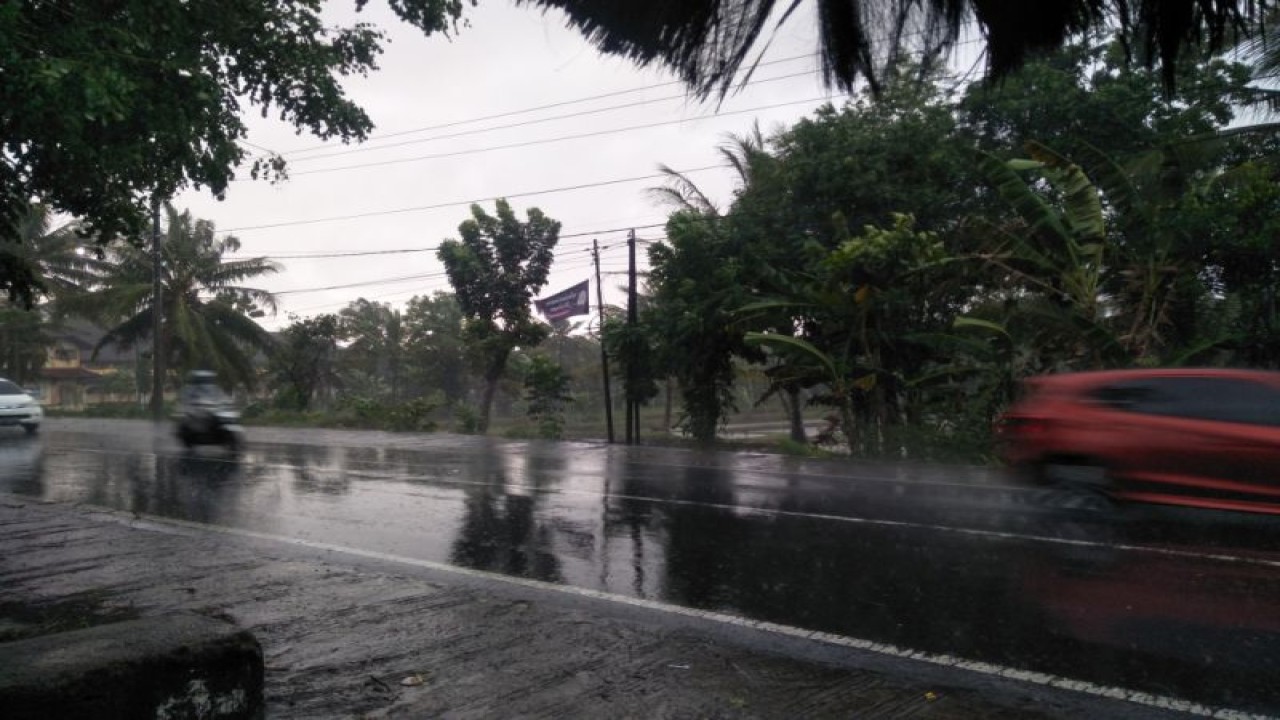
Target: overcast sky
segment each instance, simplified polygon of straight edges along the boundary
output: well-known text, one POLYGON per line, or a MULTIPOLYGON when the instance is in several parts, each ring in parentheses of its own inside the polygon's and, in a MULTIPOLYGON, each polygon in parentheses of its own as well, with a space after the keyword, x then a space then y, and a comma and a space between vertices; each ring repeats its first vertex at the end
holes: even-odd
POLYGON ((335 311, 359 296, 400 306, 413 296, 450 288, 433 250, 359 257, 296 258, 289 255, 435 248, 468 216, 468 202, 479 200, 492 212, 494 198, 508 196, 521 218, 528 207, 538 207, 564 225, 546 296, 590 277, 590 240, 601 241, 606 303, 621 303, 626 264, 625 228, 636 227, 640 239, 660 239, 666 214, 644 191, 662 182, 652 177, 660 162, 681 170, 712 167, 690 175, 722 204, 731 197, 734 174, 720 165, 715 149, 728 133, 746 133, 757 120, 766 132, 796 122, 830 99, 843 100, 822 87, 813 51, 816 35, 811 17, 796 14, 773 42, 751 84, 720 105, 693 102, 670 74, 656 69, 642 70, 622 59, 601 56, 564 22, 562 15, 515 7, 503 0, 487 0, 465 12, 470 24, 452 38, 423 36, 375 1, 357 16, 350 2, 332 2, 335 22, 370 21, 384 28, 390 40, 377 72, 347 80, 345 87, 378 126, 363 145, 324 144, 283 124, 250 112, 251 143, 286 155, 291 179, 276 185, 246 179, 233 183, 224 202, 193 190, 177 196, 175 203, 240 238, 244 254, 269 256, 284 264, 284 271, 257 284, 281 294, 281 314, 265 323, 271 329, 287 324, 289 312, 303 316, 335 311), (345 289, 309 291, 316 288, 383 281, 345 289), (611 184, 557 192, 529 193, 601 183, 611 184), (589 133, 596 136, 539 142, 589 133))

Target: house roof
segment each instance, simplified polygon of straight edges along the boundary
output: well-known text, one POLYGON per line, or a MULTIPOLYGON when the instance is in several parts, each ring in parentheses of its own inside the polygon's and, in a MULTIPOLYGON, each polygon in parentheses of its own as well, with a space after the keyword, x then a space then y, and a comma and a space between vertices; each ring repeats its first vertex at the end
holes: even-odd
POLYGON ((45 368, 40 371, 40 377, 49 380, 99 380, 102 376, 98 373, 82 367, 54 367, 52 368, 45 368))
MULTIPOLYGON (((52 334, 55 340, 73 344, 80 350, 82 362, 90 362, 93 349, 107 331, 86 320, 79 318, 68 318, 60 324, 58 331, 52 334)), ((135 358, 132 348, 124 348, 114 342, 103 347, 92 363, 98 365, 114 365, 134 362, 135 358)))

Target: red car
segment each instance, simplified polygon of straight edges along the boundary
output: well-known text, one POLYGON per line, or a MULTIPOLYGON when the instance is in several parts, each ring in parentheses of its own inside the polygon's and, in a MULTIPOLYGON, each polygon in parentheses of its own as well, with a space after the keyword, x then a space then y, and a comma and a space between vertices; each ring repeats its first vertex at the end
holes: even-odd
POLYGON ((1089 489, 1114 499, 1280 514, 1280 373, 1229 369, 1174 369, 1088 372, 1043 376, 1025 381, 1023 395, 997 423, 996 434, 1002 458, 1021 475, 1041 485, 1089 489))

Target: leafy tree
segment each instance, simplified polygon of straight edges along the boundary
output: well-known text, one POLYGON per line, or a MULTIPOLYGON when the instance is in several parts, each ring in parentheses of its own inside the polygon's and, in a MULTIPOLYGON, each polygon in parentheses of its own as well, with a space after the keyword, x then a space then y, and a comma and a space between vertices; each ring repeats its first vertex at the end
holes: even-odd
POLYGON ((1172 93, 1155 73, 1126 65, 1120 38, 1091 36, 1049 55, 1035 59, 997 85, 969 85, 956 108, 958 123, 983 149, 1000 155, 1021 154, 1027 142, 1034 141, 1074 158, 1088 145, 1119 161, 1127 161, 1178 138, 1198 137, 1226 126, 1234 116, 1236 107, 1252 99, 1249 70, 1245 65, 1209 56, 1183 57, 1177 68, 1179 83, 1172 93))
MULTIPOLYGON (((108 3, 16 2, 0 6, 0 239, 12 241, 28 200, 34 198, 57 210, 85 219, 99 241, 144 234, 151 199, 168 197, 186 186, 207 187, 220 198, 238 166, 249 158, 241 106, 246 103, 325 139, 362 140, 373 126, 367 115, 346 96, 339 79, 375 69, 383 33, 365 22, 346 27, 326 27, 317 0, 287 0, 265 3, 254 0, 124 0, 108 3)), ((389 0, 390 7, 404 20, 429 33, 448 31, 461 14, 464 0, 389 0)), ((26 297, 35 278, 0 258, 0 286, 16 299, 26 297)), ((254 159, 250 174, 258 176, 284 170, 279 157, 254 159)))
POLYGON ((1188 231, 1204 241, 1204 271, 1213 293, 1219 300, 1206 310, 1212 314, 1203 324, 1216 328, 1216 332, 1204 333, 1195 347, 1205 345, 1220 346, 1223 339, 1231 340, 1239 359, 1252 366, 1276 368, 1280 366, 1280 265, 1280 185, 1276 167, 1260 162, 1248 162, 1235 168, 1220 182, 1212 184, 1194 198, 1195 207, 1188 231))
POLYGON ((0 299, 0 375, 21 385, 26 384, 37 378, 46 361, 51 339, 48 333, 49 326, 40 309, 26 309, 0 299))
POLYGON ((563 435, 565 405, 574 400, 569 392, 570 377, 563 367, 544 355, 536 354, 529 357, 524 369, 524 388, 527 405, 527 414, 537 427, 540 436, 549 439, 558 439, 563 435))
MULTIPOLYGON (((947 93, 936 76, 923 83, 891 85, 877 100, 865 95, 839 109, 829 107, 766 140, 757 132, 722 146, 721 150, 741 181, 731 207, 724 214, 697 201, 700 194, 679 177, 665 191, 667 201, 694 200, 681 206, 709 217, 720 217, 721 254, 737 259, 735 283, 746 303, 763 298, 794 297, 796 278, 810 273, 817 259, 848 238, 848 227, 892 225, 899 213, 918 215, 917 224, 924 230, 943 231, 955 229, 966 212, 976 206, 979 192, 971 151, 957 139, 957 128, 947 93)), ((774 361, 765 371, 772 383, 759 403, 781 392, 796 441, 804 441, 802 382, 774 361)), ((736 331, 796 336, 799 328, 782 305, 757 305, 752 314, 736 316, 736 331)), ((928 305, 917 302, 919 317, 941 314, 949 320, 947 298, 932 299, 928 305)), ((896 358, 914 364, 901 370, 910 375, 923 360, 917 353, 896 358)), ((719 351, 729 352, 730 344, 722 344, 719 351)), ((708 286, 709 297, 719 291, 708 286)))
POLYGON ((653 321, 653 310, 646 304, 642 302, 638 312, 638 322, 634 325, 628 324, 625 311, 617 309, 607 314, 601 338, 610 359, 612 373, 621 385, 623 401, 644 404, 656 397, 659 391, 658 382, 666 377, 673 351, 667 344, 669 338, 663 337, 658 327, 653 321))
POLYGON ((471 206, 472 218, 459 225, 460 240, 449 239, 442 243, 438 252, 465 318, 465 336, 485 383, 481 405, 480 432, 487 432, 494 395, 506 368, 509 356, 515 348, 536 346, 548 335, 547 327, 533 319, 530 302, 546 283, 560 229, 560 223, 549 218, 536 208, 527 210, 527 221, 520 222, 506 200, 496 202, 496 216, 490 216, 478 205, 471 206))
MULTIPOLYGON (((760 173, 760 167, 772 159, 767 151, 766 140, 757 122, 751 132, 743 135, 729 134, 716 150, 727 166, 733 169, 740 187, 749 187, 760 173)), ((665 185, 651 188, 648 193, 661 204, 671 207, 675 211, 680 211, 720 218, 724 214, 713 200, 689 177, 665 164, 660 164, 658 168, 667 181, 665 185)))
MULTIPOLYGON (((861 77, 875 90, 903 58, 911 56, 929 66, 955 46, 966 27, 983 39, 990 75, 1002 78, 1034 54, 1058 48, 1070 38, 1090 29, 1120 27, 1130 46, 1142 48, 1141 58, 1148 64, 1159 62, 1168 83, 1174 85, 1174 67, 1185 49, 1203 43, 1216 50, 1250 25, 1261 32, 1270 20, 1260 14, 1269 8, 1265 0, 1230 0, 1208 3, 1192 0, 1135 3, 1079 0, 1051 3, 1028 3, 1021 0, 940 0, 924 3, 913 0, 817 0, 818 49, 826 82, 848 92, 861 77)), ((656 3, 646 0, 617 0, 607 3, 590 3, 579 0, 518 0, 522 3, 557 8, 603 52, 625 56, 643 65, 659 62, 677 73, 701 96, 732 91, 743 67, 752 68, 751 47, 764 39, 772 12, 783 11, 774 33, 789 19, 799 3, 786 3, 784 10, 773 0, 686 0, 656 3)))
POLYGON ((422 393, 438 390, 451 408, 466 399, 470 386, 467 351, 464 335, 464 316, 455 297, 452 293, 437 292, 430 296, 416 296, 411 299, 403 316, 405 339, 405 364, 409 381, 422 393))
POLYGON ((316 400, 339 383, 336 365, 339 348, 340 324, 338 317, 332 314, 325 314, 316 317, 295 319, 278 336, 270 358, 268 371, 276 388, 276 402, 281 406, 305 411, 311 409, 316 400))
MULTIPOLYGON (((166 206, 167 226, 162 245, 162 343, 167 355, 166 367, 180 373, 201 367, 215 370, 223 381, 253 388, 256 378, 253 353, 269 351, 271 338, 244 310, 262 306, 274 312, 276 298, 269 292, 239 283, 278 271, 279 266, 263 258, 228 260, 223 255, 238 250, 241 243, 233 236, 216 238, 214 224, 166 206)), ((118 322, 99 342, 97 349, 113 343, 129 348, 152 338, 152 262, 149 251, 130 245, 121 245, 112 252, 100 280, 103 289, 92 300, 106 317, 114 316, 118 322)))
POLYGON ((45 205, 28 205, 18 224, 16 237, 0 237, 0 286, 9 271, 25 279, 25 289, 12 287, 17 301, 0 299, 0 373, 21 384, 35 379, 45 362, 51 336, 67 304, 74 303, 94 281, 94 272, 100 265, 93 256, 85 252, 74 222, 54 226, 52 213, 45 205), (46 301, 37 303, 42 294, 46 301))
POLYGON ((405 343, 405 333, 401 313, 385 303, 379 303, 360 298, 343 308, 338 315, 340 335, 346 343, 343 362, 347 369, 357 373, 368 381, 365 394, 373 399, 400 399, 403 386, 405 343))
POLYGON ((740 309, 741 314, 786 310, 796 333, 747 333, 747 342, 768 347, 777 363, 770 376, 775 384, 792 383, 808 388, 820 388, 815 400, 837 408, 851 452, 880 450, 883 427, 891 421, 901 421, 896 408, 909 380, 903 373, 915 367, 907 356, 915 349, 912 334, 926 330, 928 321, 917 316, 933 285, 927 273, 946 257, 943 246, 934 233, 916 231, 911 217, 899 214, 890 228, 865 227, 857 236, 846 236, 833 251, 814 250, 808 271, 778 278, 790 291, 740 309))
POLYGON ((892 225, 894 214, 911 214, 921 230, 940 232, 953 228, 974 207, 978 185, 968 144, 959 141, 952 104, 941 78, 932 76, 919 83, 894 87, 877 100, 863 93, 840 108, 826 106, 770 139, 774 160, 769 170, 759 170, 738 194, 730 214, 734 235, 742 238, 765 265, 776 266, 798 257, 797 250, 812 241, 833 248, 843 227, 833 219, 840 212, 849 228, 892 225))
POLYGON ((663 337, 661 365, 669 369, 679 383, 683 408, 679 425, 699 443, 713 443, 718 429, 736 407, 734 357, 759 358, 759 353, 744 344, 742 330, 735 328, 735 311, 747 298, 741 279, 741 261, 734 253, 722 225, 713 218, 695 213, 677 212, 667 221, 667 241, 650 247, 650 283, 653 290, 653 305, 642 320, 654 337, 663 337))

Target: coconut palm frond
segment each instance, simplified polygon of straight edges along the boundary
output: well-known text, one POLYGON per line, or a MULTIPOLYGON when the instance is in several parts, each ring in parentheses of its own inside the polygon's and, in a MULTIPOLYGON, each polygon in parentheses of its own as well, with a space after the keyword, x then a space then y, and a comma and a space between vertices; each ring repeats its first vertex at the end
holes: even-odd
MULTIPOLYGON (((861 79, 875 92, 897 67, 909 60, 927 68, 945 60, 967 27, 984 40, 988 75, 997 79, 1020 67, 1031 54, 1059 48, 1071 38, 1093 29, 1118 27, 1127 47, 1149 64, 1159 64, 1167 84, 1174 85, 1176 62, 1185 49, 1205 45, 1212 52, 1234 42, 1250 28, 1260 28, 1271 20, 1263 14, 1273 6, 1266 0, 1168 0, 1164 2, 1119 3, 1108 0, 1065 0, 1058 2, 1028 2, 1024 0, 814 0, 818 37, 816 50, 825 83, 847 92, 861 79)), ((660 64, 676 72, 698 97, 726 96, 754 66, 753 50, 765 47, 801 3, 796 0, 613 0, 516 0, 520 4, 562 10, 568 21, 603 53, 623 56, 643 65, 660 64), (771 28, 769 17, 781 18, 771 28)))

